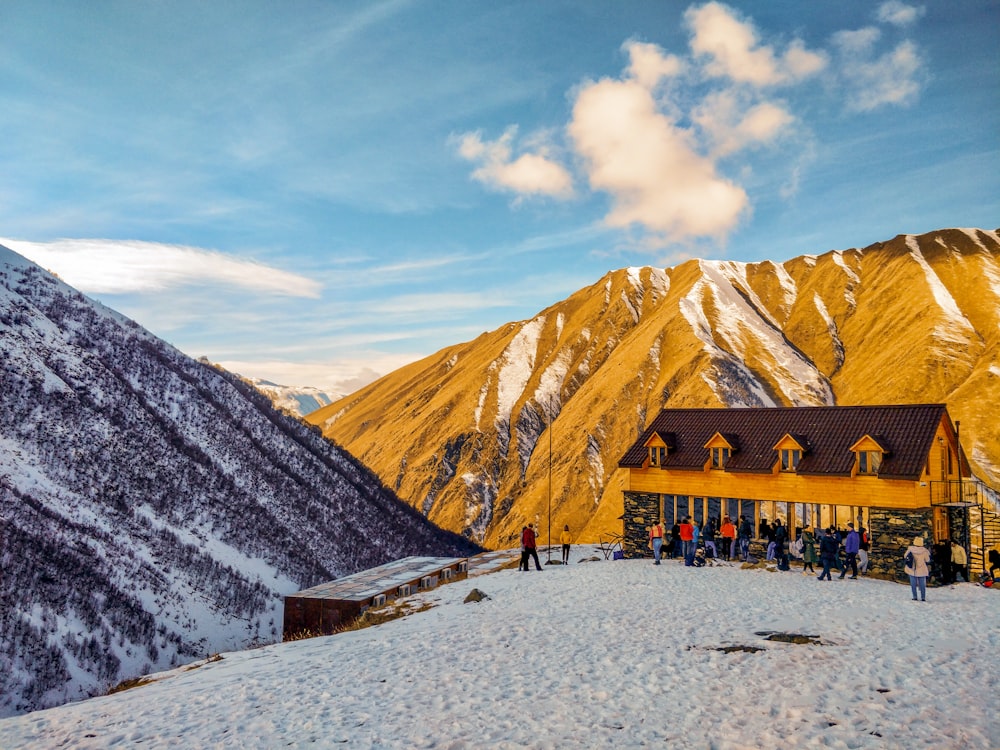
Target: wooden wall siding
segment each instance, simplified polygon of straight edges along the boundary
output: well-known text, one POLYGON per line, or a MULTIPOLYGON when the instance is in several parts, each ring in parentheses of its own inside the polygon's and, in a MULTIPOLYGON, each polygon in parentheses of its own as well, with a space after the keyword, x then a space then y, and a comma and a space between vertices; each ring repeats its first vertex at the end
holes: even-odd
POLYGON ((628 489, 634 492, 658 493, 699 497, 717 497, 771 500, 782 502, 851 505, 865 507, 916 508, 930 505, 930 491, 928 483, 888 479, 875 476, 837 477, 804 475, 792 473, 762 474, 733 473, 720 470, 696 471, 675 471, 657 468, 629 470, 628 489))

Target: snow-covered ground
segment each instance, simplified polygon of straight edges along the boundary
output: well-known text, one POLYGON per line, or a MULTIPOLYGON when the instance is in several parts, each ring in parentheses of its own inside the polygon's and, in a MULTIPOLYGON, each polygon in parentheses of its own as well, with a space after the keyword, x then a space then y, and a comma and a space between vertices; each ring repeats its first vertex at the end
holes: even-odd
POLYGON ((334 636, 231 653, 198 668, 165 673, 159 681, 121 693, 0 721, 1 748, 209 748, 349 747, 354 748, 709 748, 1000 748, 1000 591, 967 584, 929 590, 927 603, 912 602, 908 586, 868 579, 821 582, 796 570, 784 573, 726 567, 688 568, 675 562, 589 560, 595 549, 581 545, 569 566, 544 566, 544 572, 500 571, 444 586, 420 596, 437 606, 381 626, 334 636), (819 644, 795 644, 765 640, 764 631, 814 635, 819 644), (491 597, 479 603, 462 603, 473 587, 491 597), (760 651, 720 650, 727 647, 758 647, 760 651))

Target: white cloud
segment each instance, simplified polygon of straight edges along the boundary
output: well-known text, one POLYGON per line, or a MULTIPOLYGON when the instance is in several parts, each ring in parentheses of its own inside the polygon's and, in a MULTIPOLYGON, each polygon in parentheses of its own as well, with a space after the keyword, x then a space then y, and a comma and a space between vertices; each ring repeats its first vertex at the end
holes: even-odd
POLYGON ((321 287, 316 281, 300 275, 252 261, 231 257, 219 252, 193 247, 136 241, 89 239, 64 239, 45 243, 0 239, 1 243, 60 276, 67 283, 83 292, 117 294, 136 292, 156 292, 187 285, 207 284, 237 287, 273 295, 319 298, 321 287))
POLYGON ((876 57, 876 47, 881 35, 878 29, 869 27, 860 30, 839 32, 833 36, 833 43, 839 50, 841 57, 840 75, 848 92, 847 108, 854 111, 870 111, 885 105, 907 105, 913 103, 919 95, 921 86, 919 78, 923 68, 923 63, 916 47, 910 40, 901 41, 893 50, 876 57))
POLYGON ((892 24, 898 26, 906 26, 915 22, 925 14, 926 10, 924 6, 911 6, 897 0, 889 0, 880 5, 877 12, 877 17, 880 22, 892 24))
POLYGON ((631 41, 623 44, 623 49, 629 54, 630 60, 628 75, 642 86, 650 90, 656 87, 663 78, 672 78, 684 71, 685 65, 678 57, 671 55, 663 55, 662 50, 654 44, 631 41))
POLYGON ((723 236, 732 229, 747 205, 747 197, 742 188, 717 174, 714 163, 698 153, 693 135, 659 111, 649 90, 634 80, 612 80, 606 79, 581 89, 575 103, 569 133, 577 149, 586 161, 591 187, 612 194, 615 203, 604 221, 610 226, 623 227, 638 223, 672 242, 692 236, 723 236))
POLYGON ((734 10, 721 3, 711 2, 699 7, 693 6, 686 11, 685 18, 692 32, 691 50, 698 57, 706 58, 705 71, 713 77, 725 77, 735 82, 750 84, 757 87, 772 86, 797 81, 820 72, 828 63, 825 54, 807 51, 799 39, 792 43, 784 55, 778 54, 772 47, 760 44, 754 26, 737 18, 734 10))
POLYGON ((736 90, 725 90, 712 93, 692 112, 692 117, 713 144, 712 153, 719 158, 753 145, 767 143, 773 140, 796 119, 784 108, 773 102, 765 101, 756 104, 745 102, 736 90))
POLYGON ((481 132, 467 133, 459 137, 458 151, 463 158, 479 165, 472 173, 473 178, 489 187, 514 192, 520 196, 541 195, 563 199, 571 197, 573 193, 572 177, 562 165, 550 158, 544 145, 538 145, 535 153, 523 153, 514 159, 512 145, 518 128, 510 126, 500 138, 494 141, 483 141, 481 132))

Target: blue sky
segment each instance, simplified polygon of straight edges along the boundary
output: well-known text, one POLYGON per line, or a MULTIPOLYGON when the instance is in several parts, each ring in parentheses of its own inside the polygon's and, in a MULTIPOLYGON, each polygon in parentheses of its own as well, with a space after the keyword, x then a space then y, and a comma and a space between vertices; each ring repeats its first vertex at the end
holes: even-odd
POLYGON ((691 257, 778 261, 945 227, 1000 227, 1000 6, 998 2, 661 2, 227 2, 0 2, 0 240, 193 356, 205 356, 245 375, 345 391, 403 364, 511 321, 527 318, 616 268, 637 265, 671 266, 691 257))

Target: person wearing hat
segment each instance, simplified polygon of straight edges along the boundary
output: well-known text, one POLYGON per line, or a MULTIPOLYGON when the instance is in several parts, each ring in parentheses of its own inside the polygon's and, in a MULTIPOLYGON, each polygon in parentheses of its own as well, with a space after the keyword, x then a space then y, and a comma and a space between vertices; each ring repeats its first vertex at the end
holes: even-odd
POLYGON ((857 554, 860 548, 860 536, 855 530, 853 522, 849 522, 848 525, 849 530, 845 540, 844 548, 846 556, 845 564, 839 578, 841 581, 845 578, 848 566, 850 566, 852 572, 851 579, 856 579, 858 571, 857 564, 857 554))
POLYGON ((918 536, 913 539, 913 544, 908 548, 904 556, 905 570, 909 577, 913 601, 917 601, 917 592, 919 588, 921 602, 926 600, 926 582, 929 574, 930 560, 930 554, 924 546, 924 541, 922 537, 918 536))

